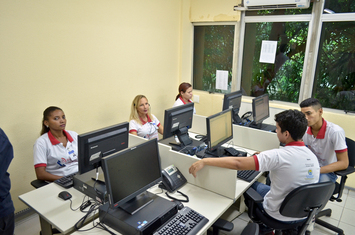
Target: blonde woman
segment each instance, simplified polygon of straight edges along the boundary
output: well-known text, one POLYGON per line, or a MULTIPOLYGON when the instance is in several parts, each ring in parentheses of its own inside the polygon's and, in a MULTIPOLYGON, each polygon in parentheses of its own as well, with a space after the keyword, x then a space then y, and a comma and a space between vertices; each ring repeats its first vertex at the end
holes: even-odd
POLYGON ((129 126, 129 133, 143 137, 149 139, 158 138, 159 140, 158 133, 163 134, 163 127, 160 123, 158 119, 151 113, 150 109, 150 105, 147 98, 143 95, 137 95, 134 99, 131 106, 131 110, 129 126))

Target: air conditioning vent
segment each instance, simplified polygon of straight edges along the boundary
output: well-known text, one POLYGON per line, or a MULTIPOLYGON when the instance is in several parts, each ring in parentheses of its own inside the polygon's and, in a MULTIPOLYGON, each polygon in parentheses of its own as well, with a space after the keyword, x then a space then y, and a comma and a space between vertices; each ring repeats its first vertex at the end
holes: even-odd
POLYGON ((234 10, 242 10, 240 11, 249 10, 256 10, 277 9, 288 9, 305 8, 309 8, 310 4, 310 0, 243 0, 243 3, 238 6, 234 6, 234 10))
POLYGON ((255 10, 272 9, 282 9, 293 8, 297 8, 297 5, 295 4, 283 4, 281 5, 272 5, 256 6, 249 6, 248 9, 251 10, 255 10))

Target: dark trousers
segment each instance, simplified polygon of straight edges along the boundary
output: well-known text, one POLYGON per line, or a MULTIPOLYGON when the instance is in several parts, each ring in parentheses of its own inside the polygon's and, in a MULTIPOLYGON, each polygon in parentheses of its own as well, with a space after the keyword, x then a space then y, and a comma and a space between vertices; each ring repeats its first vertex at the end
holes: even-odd
POLYGON ((13 235, 14 233, 15 222, 14 219, 14 213, 11 214, 7 216, 3 217, 0 218, 0 235, 13 235))

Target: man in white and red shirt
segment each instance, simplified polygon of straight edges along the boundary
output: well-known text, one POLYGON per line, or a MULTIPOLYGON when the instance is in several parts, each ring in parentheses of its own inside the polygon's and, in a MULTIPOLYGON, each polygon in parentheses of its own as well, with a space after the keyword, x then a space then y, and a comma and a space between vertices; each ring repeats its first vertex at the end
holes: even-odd
POLYGON ((303 137, 303 140, 309 149, 317 156, 321 169, 320 182, 329 181, 336 182, 337 176, 333 172, 345 169, 347 168, 349 163, 348 159, 347 146, 345 140, 345 132, 341 127, 322 118, 323 110, 319 100, 314 98, 309 98, 300 103, 301 110, 306 116, 309 126, 303 137))
POLYGON ((270 177, 272 182, 271 186, 263 184, 259 182, 255 182, 252 186, 264 199, 262 206, 267 214, 277 220, 287 223, 303 219, 297 218, 285 217, 279 213, 280 206, 286 195, 294 189, 307 184, 317 183, 319 179, 320 169, 317 158, 305 145, 301 139, 307 127, 307 121, 304 114, 296 110, 287 110, 275 115, 276 127, 277 136, 281 143, 287 144, 284 148, 265 151, 250 157, 234 157, 212 158, 205 158, 196 162, 190 167, 189 172, 196 177, 196 173, 206 165, 222 167, 231 169, 242 170, 270 171, 270 177))

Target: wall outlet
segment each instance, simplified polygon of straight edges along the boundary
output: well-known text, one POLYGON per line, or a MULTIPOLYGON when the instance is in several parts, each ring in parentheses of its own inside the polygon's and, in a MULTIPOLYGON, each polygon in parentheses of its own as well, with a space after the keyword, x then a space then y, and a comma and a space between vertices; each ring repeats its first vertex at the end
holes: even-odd
POLYGON ((199 95, 194 95, 193 97, 193 101, 196 103, 199 103, 199 95))

